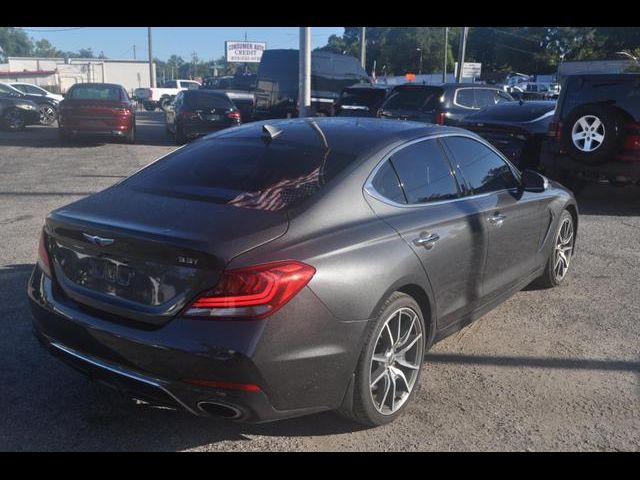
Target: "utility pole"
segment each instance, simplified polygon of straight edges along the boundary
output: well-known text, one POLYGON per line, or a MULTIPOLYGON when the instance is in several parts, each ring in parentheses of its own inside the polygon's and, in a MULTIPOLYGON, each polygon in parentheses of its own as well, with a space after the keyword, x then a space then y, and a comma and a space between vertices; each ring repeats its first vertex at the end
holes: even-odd
POLYGON ((462 32, 461 32, 459 48, 458 57, 458 63, 457 82, 461 83, 462 79, 464 62, 468 30, 469 27, 462 27, 462 32))
POLYGON ((444 54, 443 75, 442 82, 446 84, 447 78, 447 67, 448 45, 448 27, 445 27, 444 32, 444 54))
POLYGON ((136 60, 136 46, 134 43, 133 48, 133 59, 136 60))
POLYGON ((366 69, 366 27, 361 27, 361 47, 360 51, 361 63, 362 67, 366 69))
POLYGON ((299 32, 299 41, 300 45, 299 52, 299 93, 298 97, 299 109, 299 118, 311 116, 311 40, 311 27, 300 27, 299 32))
POLYGON ((150 85, 151 89, 156 87, 156 82, 153 65, 152 46, 152 38, 151 27, 148 27, 148 49, 149 65, 150 85))

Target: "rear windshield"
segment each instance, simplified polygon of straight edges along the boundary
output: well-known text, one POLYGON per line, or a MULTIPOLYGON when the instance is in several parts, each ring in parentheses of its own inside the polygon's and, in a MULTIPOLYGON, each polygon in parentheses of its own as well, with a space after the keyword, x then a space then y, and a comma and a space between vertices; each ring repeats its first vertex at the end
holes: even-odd
POLYGON ((346 91, 342 93, 339 101, 341 105, 356 106, 360 106, 369 108, 374 106, 379 105, 385 94, 385 91, 381 89, 363 89, 360 91, 346 91))
POLYGON ((233 106, 230 100, 225 96, 212 94, 201 91, 191 91, 184 96, 185 104, 191 108, 196 109, 207 109, 222 108, 227 109, 233 106))
POLYGON ((309 146, 274 143, 268 145, 259 138, 206 138, 178 150, 126 180, 123 185, 142 191, 167 196, 175 196, 245 208, 275 211, 291 208, 314 195, 356 159, 354 155, 309 146))
POLYGON ((441 88, 435 87, 421 87, 419 88, 398 88, 394 90, 386 101, 383 108, 390 109, 417 110, 431 110, 437 107, 439 99, 443 92, 441 88))
POLYGON ((71 91, 68 96, 70 99, 83 100, 105 100, 118 101, 123 100, 121 96, 122 94, 122 89, 115 86, 101 86, 77 85, 71 89, 71 91))

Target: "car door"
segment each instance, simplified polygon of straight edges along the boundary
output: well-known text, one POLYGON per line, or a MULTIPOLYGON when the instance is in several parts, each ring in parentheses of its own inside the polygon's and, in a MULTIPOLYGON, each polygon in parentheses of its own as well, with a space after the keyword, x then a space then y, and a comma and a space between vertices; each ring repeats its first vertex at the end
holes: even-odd
POLYGON ((482 266, 487 243, 478 205, 472 200, 464 197, 451 166, 438 140, 432 138, 412 142, 399 148, 378 166, 366 188, 373 198, 371 203, 375 213, 396 230, 423 265, 431 285, 439 329, 455 322, 466 313, 475 308, 481 297, 480 287, 482 266))
POLYGON ((512 287, 530 276, 539 265, 538 255, 544 232, 544 224, 549 223, 548 210, 543 207, 544 198, 534 193, 523 191, 520 187, 519 173, 494 149, 487 144, 475 138, 455 135, 446 137, 443 141, 453 160, 455 169, 459 177, 464 179, 470 195, 476 202, 482 214, 482 224, 488 235, 488 246, 482 281, 483 287, 483 295, 487 301, 512 287), (547 217, 545 222, 545 210, 547 217))

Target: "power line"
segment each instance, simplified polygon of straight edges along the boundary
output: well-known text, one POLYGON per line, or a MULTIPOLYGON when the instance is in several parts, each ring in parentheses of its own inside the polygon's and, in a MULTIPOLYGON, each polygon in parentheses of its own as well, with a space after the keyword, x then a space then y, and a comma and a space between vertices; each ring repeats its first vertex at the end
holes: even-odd
POLYGON ((508 35, 530 41, 531 42, 538 44, 540 43, 540 40, 535 40, 529 37, 523 35, 517 34, 499 29, 492 27, 485 27, 496 32, 508 35))
POLYGON ((71 27, 73 28, 61 29, 21 29, 28 32, 41 32, 45 33, 56 32, 63 32, 77 30, 82 29, 87 27, 71 27))

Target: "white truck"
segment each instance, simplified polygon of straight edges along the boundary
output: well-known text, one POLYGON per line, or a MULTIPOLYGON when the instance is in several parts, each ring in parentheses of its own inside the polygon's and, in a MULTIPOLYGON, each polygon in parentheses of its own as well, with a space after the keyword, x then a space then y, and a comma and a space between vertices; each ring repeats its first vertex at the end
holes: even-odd
POLYGON ((139 88, 135 89, 134 94, 136 101, 142 104, 147 111, 153 111, 158 108, 164 109, 175 97, 180 91, 184 90, 199 89, 201 85, 200 83, 192 80, 178 80, 166 81, 161 87, 151 88, 139 88))

